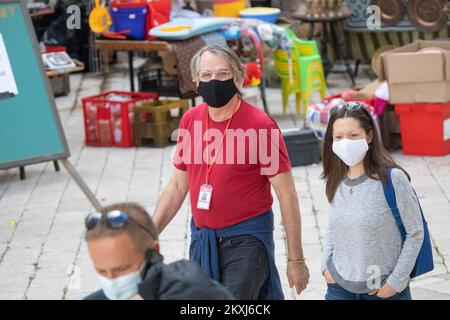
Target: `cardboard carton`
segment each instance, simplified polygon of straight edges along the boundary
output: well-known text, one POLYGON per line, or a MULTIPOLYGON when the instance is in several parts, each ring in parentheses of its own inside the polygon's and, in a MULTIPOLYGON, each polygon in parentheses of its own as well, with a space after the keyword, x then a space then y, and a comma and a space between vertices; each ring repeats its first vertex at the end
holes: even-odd
POLYGON ((380 80, 387 80, 390 92, 390 103, 394 104, 399 103, 442 103, 450 101, 450 40, 446 41, 430 41, 418 40, 418 41, 384 53, 381 57, 381 71, 379 77, 380 80))

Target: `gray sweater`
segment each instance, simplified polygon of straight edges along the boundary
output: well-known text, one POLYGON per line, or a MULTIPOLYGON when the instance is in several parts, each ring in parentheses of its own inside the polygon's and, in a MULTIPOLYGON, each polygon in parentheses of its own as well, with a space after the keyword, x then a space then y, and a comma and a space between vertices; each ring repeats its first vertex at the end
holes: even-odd
POLYGON ((402 240, 394 218, 385 198, 381 181, 368 178, 366 175, 353 180, 345 179, 339 187, 331 204, 329 215, 329 223, 325 238, 322 266, 322 272, 327 268, 334 279, 342 288, 354 293, 367 293, 386 282, 397 292, 401 292, 408 286, 411 272, 413 268, 423 241, 423 224, 417 199, 406 175, 401 170, 392 169, 392 180, 396 194, 397 204, 407 235, 405 241, 402 246, 402 240))

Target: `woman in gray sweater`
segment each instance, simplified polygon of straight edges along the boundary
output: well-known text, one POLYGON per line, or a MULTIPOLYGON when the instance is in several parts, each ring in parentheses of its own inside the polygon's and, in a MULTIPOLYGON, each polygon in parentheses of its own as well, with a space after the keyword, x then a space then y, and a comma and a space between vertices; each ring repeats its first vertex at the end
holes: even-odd
POLYGON ((382 299, 411 300, 409 287, 410 275, 416 261, 423 239, 423 225, 418 201, 409 181, 409 175, 395 163, 390 155, 383 147, 371 115, 360 103, 349 103, 332 109, 330 119, 324 140, 323 159, 324 170, 322 176, 326 182, 326 194, 331 206, 323 253, 322 272, 328 287, 325 300, 351 300, 382 299), (397 199, 397 204, 407 235, 404 243, 384 195, 383 186, 386 182, 388 168, 392 168, 392 179, 397 199))

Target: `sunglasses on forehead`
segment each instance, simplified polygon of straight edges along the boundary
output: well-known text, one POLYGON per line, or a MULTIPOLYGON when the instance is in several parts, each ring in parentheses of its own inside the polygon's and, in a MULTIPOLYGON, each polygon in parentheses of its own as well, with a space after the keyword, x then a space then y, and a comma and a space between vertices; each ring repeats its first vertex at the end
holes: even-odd
POLYGON ((363 103, 356 101, 352 101, 354 102, 347 102, 349 103, 342 104, 335 106, 331 109, 330 110, 330 115, 331 115, 343 109, 344 108, 349 111, 363 109, 365 109, 365 105, 363 103))
POLYGON ((104 214, 100 212, 92 212, 87 215, 85 219, 85 225, 87 230, 91 230, 95 228, 103 219, 108 227, 109 228, 117 230, 123 229, 128 222, 132 222, 149 234, 150 236, 154 237, 154 235, 145 227, 140 224, 129 216, 127 212, 118 210, 114 210, 104 214))

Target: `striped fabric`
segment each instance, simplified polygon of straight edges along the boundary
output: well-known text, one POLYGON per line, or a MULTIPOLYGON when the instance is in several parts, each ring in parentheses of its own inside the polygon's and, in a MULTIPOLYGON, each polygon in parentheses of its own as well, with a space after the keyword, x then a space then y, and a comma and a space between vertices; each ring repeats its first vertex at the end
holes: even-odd
MULTIPOLYGON (((344 21, 344 32, 346 40, 346 44, 349 49, 352 58, 365 61, 369 61, 376 50, 380 47, 387 44, 398 46, 402 46, 419 39, 423 40, 446 39, 450 39, 450 15, 448 26, 437 32, 431 33, 427 33, 416 30, 406 13, 404 19, 394 26, 389 26, 382 23, 381 28, 382 31, 372 31, 368 30, 366 25, 367 21, 367 7, 373 2, 370 0, 345 0, 348 6, 352 9, 353 15, 344 21)), ((331 55, 334 61, 335 55, 333 51, 331 55)), ((406 1, 404 5, 409 5, 406 1)))
MULTIPOLYGON (((367 31, 367 19, 372 14, 367 12, 368 7, 372 4, 372 0, 345 0, 345 1, 352 12, 352 16, 346 19, 344 24, 346 29, 352 31, 356 31, 360 32, 367 31)), ((388 25, 381 21, 381 29, 384 31, 396 31, 394 32, 412 31, 416 28, 409 18, 408 12, 410 5, 408 1, 403 0, 403 3, 406 8, 405 13, 402 20, 400 20, 397 24, 393 25, 388 25)), ((448 23, 450 26, 450 15, 448 18, 448 23)))
POLYGON ((366 61, 370 61, 374 52, 380 47, 386 44, 391 44, 397 46, 402 46, 406 44, 411 43, 419 39, 423 40, 450 39, 450 26, 445 27, 438 32, 431 33, 427 33, 419 31, 385 32, 357 32, 344 30, 346 45, 351 54, 351 58, 366 61))

